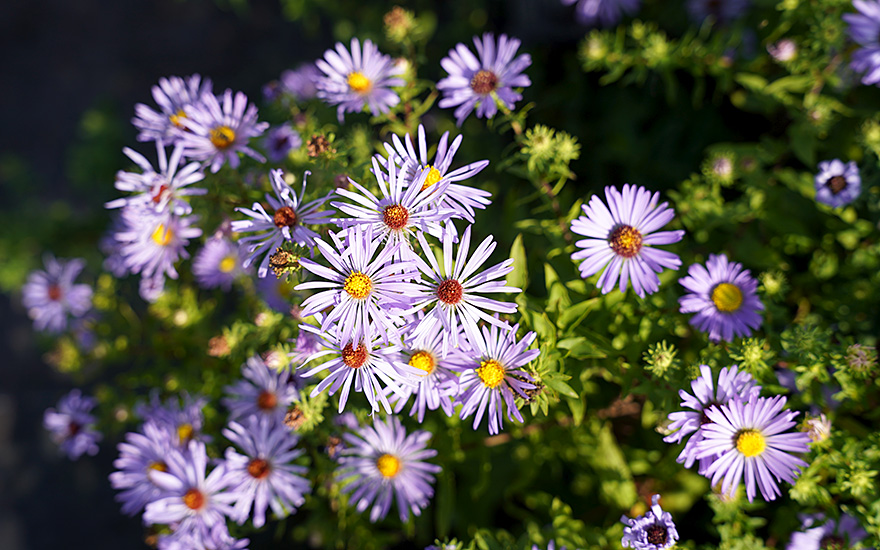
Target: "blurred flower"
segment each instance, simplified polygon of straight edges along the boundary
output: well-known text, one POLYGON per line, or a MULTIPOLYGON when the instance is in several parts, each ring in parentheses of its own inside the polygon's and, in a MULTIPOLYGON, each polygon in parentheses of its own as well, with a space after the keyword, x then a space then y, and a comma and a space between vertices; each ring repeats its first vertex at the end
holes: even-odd
POLYGON ((164 496, 164 492, 150 479, 149 472, 153 470, 167 471, 166 457, 171 453, 178 453, 170 433, 151 421, 146 421, 139 432, 130 432, 125 435, 125 442, 118 444, 119 456, 113 464, 117 471, 110 474, 109 479, 112 487, 120 492, 115 499, 122 503, 122 512, 131 516, 143 509, 148 503, 153 502, 164 496))
POLYGON ((223 388, 228 397, 223 397, 222 402, 230 411, 230 420, 244 419, 252 415, 269 417, 279 422, 283 419, 289 405, 299 398, 298 392, 291 380, 291 373, 287 369, 275 370, 267 366, 259 356, 251 356, 242 367, 242 375, 244 379, 223 388))
POLYGON ((847 366, 858 374, 863 375, 869 374, 876 363, 877 358, 876 349, 871 346, 866 346, 859 344, 848 345, 846 358, 847 366))
POLYGON ((783 63, 793 60, 796 56, 798 51, 796 43, 790 39, 782 39, 775 43, 768 45, 767 48, 768 53, 778 62, 783 63))
POLYGON ((193 162, 185 166, 178 171, 184 150, 182 146, 175 147, 169 160, 162 142, 157 142, 156 146, 159 164, 159 172, 155 171, 150 163, 144 156, 129 148, 124 148, 123 152, 144 171, 141 174, 121 171, 117 172, 115 186, 118 190, 136 194, 105 203, 106 208, 118 208, 128 206, 135 206, 153 209, 156 213, 169 212, 179 215, 189 214, 192 209, 189 203, 181 197, 207 194, 207 189, 186 187, 205 178, 199 163, 193 162))
POLYGON ((835 207, 839 207, 850 203, 858 197, 861 191, 861 180, 858 167, 855 162, 844 163, 838 159, 818 163, 819 171, 815 177, 816 201, 835 207))
POLYGON ((306 330, 302 330, 302 323, 295 342, 293 351, 289 355, 290 362, 295 368, 305 361, 307 357, 320 350, 321 346, 321 338, 313 332, 306 330))
POLYGON ((662 550, 674 546, 679 537, 676 527, 669 512, 663 511, 659 504, 660 495, 656 494, 652 498, 651 510, 644 515, 634 518, 621 517, 621 521, 626 525, 621 543, 623 547, 627 547, 642 550, 662 550))
POLYGON ((234 280, 245 272, 242 266, 244 260, 242 247, 226 238, 221 237, 208 239, 203 247, 196 255, 193 261, 192 268, 197 283, 204 288, 214 288, 219 287, 226 291, 230 289, 234 280))
POLYGON ((677 254, 655 248, 651 245, 665 245, 680 241, 684 234, 683 230, 655 232, 672 220, 675 214, 665 201, 658 205, 659 193, 652 194, 643 187, 625 184, 622 193, 615 187, 604 187, 608 207, 598 195, 593 195, 589 204, 581 206, 585 215, 574 220, 571 225, 572 232, 589 237, 575 243, 581 250, 572 254, 572 260, 584 259, 579 268, 584 279, 604 270, 597 283, 603 294, 610 292, 619 281, 619 291, 624 292, 631 281, 636 294, 641 297, 656 292, 661 284, 657 275, 665 268, 676 269, 682 264, 677 254))
POLYGON ((159 400, 158 392, 151 392, 149 404, 139 403, 135 408, 135 413, 144 420, 145 425, 150 422, 154 423, 160 429, 166 431, 174 445, 181 449, 186 449, 189 442, 193 440, 204 441, 210 441, 211 437, 202 432, 204 418, 202 410, 208 400, 202 397, 192 397, 187 393, 167 399, 164 403, 159 400))
POLYGON ((197 532, 183 533, 159 534, 157 544, 157 550, 247 550, 249 539, 236 540, 231 537, 224 522, 213 525, 210 529, 203 529, 197 532))
POLYGON ((725 254, 717 255, 711 253, 705 267, 696 263, 689 267, 687 276, 678 281, 689 293, 679 299, 681 313, 698 313, 689 320, 691 325, 708 334, 711 341, 731 341, 736 337, 747 337, 762 324, 760 312, 765 309, 757 293, 757 280, 750 276, 750 270, 743 270, 741 263, 729 262, 725 254))
POLYGON ((399 70, 394 67, 390 56, 382 54, 370 40, 365 40, 362 48, 358 38, 351 38, 351 53, 338 41, 334 50, 327 50, 322 58, 315 63, 324 74, 319 76, 315 84, 318 91, 316 96, 331 105, 337 105, 338 122, 343 123, 345 112, 361 112, 367 105, 374 116, 380 115, 399 103, 400 99, 390 88, 394 86, 402 86, 406 83, 400 78, 395 77, 399 70))
POLYGON ((102 434, 95 430, 95 418, 90 412, 98 403, 93 397, 84 397, 78 389, 74 389, 58 401, 57 408, 50 408, 45 411, 43 422, 44 426, 50 433, 52 439, 71 460, 75 460, 84 454, 95 455, 99 449, 97 444, 102 438, 102 434))
POLYGON ((286 159, 291 150, 299 148, 302 144, 302 139, 289 123, 285 123, 270 130, 263 141, 270 161, 277 163, 281 162, 286 159))
POLYGON ((22 289, 22 302, 37 330, 58 333, 64 331, 68 325, 68 315, 77 318, 82 317, 91 309, 93 290, 88 284, 73 284, 76 278, 85 266, 85 259, 58 260, 52 254, 46 253, 43 258, 45 270, 36 270, 30 273, 22 289))
POLYGON ((716 23, 723 24, 729 23, 741 17, 749 6, 749 0, 688 0, 687 7, 688 14, 693 22, 701 25, 708 17, 712 17, 716 23))
POLYGON ((875 85, 880 84, 880 1, 874 0, 853 0, 853 5, 859 13, 848 13, 843 15, 843 20, 849 24, 849 34, 852 40, 862 46, 853 53, 850 66, 855 72, 863 73, 861 82, 866 85, 875 85))
POLYGON ((638 11, 640 4, 640 0, 561 0, 564 5, 570 5, 577 2, 576 11, 576 16, 578 21, 583 24, 591 26, 614 26, 621 18, 625 14, 631 15, 638 11))
POLYGON ((860 526, 857 520, 846 513, 842 513, 839 521, 832 519, 827 520, 823 514, 807 515, 801 515, 802 527, 804 531, 793 533, 786 550, 841 550, 850 548, 866 538, 867 534, 860 526))
POLYGON ((316 83, 322 74, 314 63, 304 63, 294 70, 287 70, 282 73, 280 79, 281 87, 283 91, 291 95, 298 102, 302 102, 316 97, 317 93, 316 83))
POLYGON ((497 41, 492 33, 486 33, 481 37, 473 37, 479 60, 464 43, 458 43, 440 63, 449 75, 437 83, 437 89, 443 92, 443 97, 437 105, 441 108, 456 107, 454 114, 459 127, 470 113, 476 109, 476 117, 493 118, 497 111, 496 99, 508 109, 513 109, 516 102, 522 99, 522 95, 513 91, 513 87, 526 87, 531 85, 531 81, 522 71, 532 63, 529 54, 516 55, 521 41, 502 34, 497 41))
POLYGON ((441 467, 424 461, 438 454, 436 450, 425 448, 431 436, 430 432, 418 430, 408 435, 397 417, 389 417, 385 422, 375 421, 373 427, 367 426, 358 430, 357 435, 347 433, 343 436, 348 445, 342 452, 339 461, 338 478, 340 482, 351 481, 341 489, 350 494, 350 499, 359 512, 363 512, 372 504, 369 521, 374 522, 385 517, 390 510, 392 501, 397 500, 400 521, 407 521, 410 511, 418 517, 433 495, 434 474, 441 472, 441 467))
POLYGON ((812 416, 808 414, 805 419, 803 429, 809 436, 813 443, 817 443, 825 441, 830 437, 832 425, 831 422, 823 412, 817 416, 812 416))
POLYGON ((159 86, 152 86, 152 95, 161 112, 156 111, 144 104, 136 104, 135 109, 135 116, 132 120, 133 125, 140 131, 137 137, 137 141, 158 141, 170 146, 179 142, 185 130, 181 120, 188 116, 186 112, 187 108, 201 103, 203 96, 210 96, 212 92, 212 84, 209 78, 202 80, 199 75, 195 74, 184 79, 176 76, 159 79, 159 86))

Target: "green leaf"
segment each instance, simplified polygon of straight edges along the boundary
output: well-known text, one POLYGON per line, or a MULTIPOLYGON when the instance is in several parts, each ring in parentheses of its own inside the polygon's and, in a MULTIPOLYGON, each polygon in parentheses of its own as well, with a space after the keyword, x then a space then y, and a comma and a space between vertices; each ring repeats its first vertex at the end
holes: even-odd
POLYGON ((529 281, 526 254, 523 243, 522 234, 518 234, 513 243, 511 248, 510 257, 514 260, 513 264, 514 270, 507 274, 506 281, 507 285, 520 288, 525 291, 528 286, 529 281))

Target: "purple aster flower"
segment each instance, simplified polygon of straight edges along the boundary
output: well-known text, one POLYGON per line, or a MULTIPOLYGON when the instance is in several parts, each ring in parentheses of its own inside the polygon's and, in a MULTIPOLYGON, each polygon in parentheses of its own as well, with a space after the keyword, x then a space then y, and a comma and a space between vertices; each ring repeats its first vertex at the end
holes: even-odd
POLYGON ((849 34, 852 39, 861 46, 853 55, 850 66, 856 72, 863 73, 861 82, 866 85, 877 85, 880 81, 880 3, 876 0, 853 0, 853 6, 860 12, 855 14, 849 13, 843 15, 843 19, 849 24, 849 34))
POLYGON ((298 197, 284 180, 283 170, 278 169, 269 171, 270 182, 275 195, 266 194, 266 199, 272 210, 271 214, 259 203, 254 203, 252 209, 240 208, 235 209, 253 219, 232 221, 232 232, 257 232, 257 234, 244 237, 239 240, 240 246, 246 249, 249 255, 243 267, 251 265, 259 256, 263 256, 258 269, 259 278, 265 278, 268 273, 269 260, 272 253, 285 242, 292 242, 304 247, 314 246, 318 233, 305 226, 326 223, 334 215, 333 211, 317 211, 329 197, 317 199, 308 203, 303 202, 309 171, 305 172, 301 191, 298 197))
POLYGON ((343 234, 344 242, 338 234, 330 234, 334 247, 317 238, 316 244, 324 259, 331 264, 329 268, 307 259, 300 259, 301 267, 324 280, 301 283, 295 290, 326 289, 307 298, 302 304, 302 317, 308 317, 333 306, 332 311, 324 317, 321 330, 326 332, 331 324, 338 323, 342 345, 363 339, 371 340, 374 335, 376 329, 386 343, 398 333, 396 325, 403 323, 399 315, 411 304, 407 295, 414 285, 406 282, 412 279, 415 269, 413 261, 394 261, 400 245, 382 247, 381 240, 373 238, 372 227, 355 226, 343 234))
POLYGON ((242 367, 242 374, 245 379, 225 388, 228 397, 223 398, 222 402, 230 411, 230 420, 236 420, 245 418, 251 415, 266 416, 281 421, 289 406, 300 397, 297 390, 292 383, 290 372, 286 369, 274 370, 267 366, 259 356, 251 356, 242 367))
POLYGON ((174 531, 184 534, 202 535, 208 532, 216 525, 225 523, 225 518, 233 515, 231 504, 240 497, 237 493, 229 490, 232 479, 225 468, 221 464, 207 475, 207 456, 204 443, 191 441, 186 453, 173 452, 166 455, 167 470, 152 469, 148 474, 153 482, 167 495, 147 504, 143 517, 145 523, 164 524, 174 525, 174 531))
MULTIPOLYGON (((700 365, 701 376, 691 382, 692 395, 683 390, 678 391, 682 401, 680 406, 691 411, 677 411, 669 414, 670 424, 667 428, 675 432, 663 439, 668 443, 679 443, 686 437, 691 435, 677 460, 688 468, 692 466, 696 458, 696 446, 703 438, 701 427, 710 421, 705 410, 713 406, 728 404, 731 399, 736 398, 747 400, 753 393, 758 394, 761 388, 747 371, 738 371, 737 365, 720 369, 716 386, 710 366, 700 365)), ((715 457, 710 457, 701 460, 700 473, 705 470, 715 457)))
POLYGON ((254 515, 253 523, 256 528, 264 526, 267 507, 271 508, 277 518, 284 518, 305 502, 304 495, 310 492, 310 482, 302 476, 308 469, 289 463, 303 454, 303 450, 293 450, 299 439, 283 424, 264 417, 250 416, 243 426, 232 421, 222 434, 239 447, 245 454, 240 454, 231 448, 227 448, 225 466, 233 491, 238 497, 235 503, 234 512, 239 524, 243 524, 249 516, 252 506, 254 515))
MULTIPOLYGON (((816 550, 837 549, 842 550, 851 547, 866 538, 867 534, 855 518, 843 512, 838 522, 832 518, 827 520, 823 514, 809 515, 800 515, 803 531, 792 534, 791 542, 787 545, 786 550, 816 550)), ((871 547, 866 550, 873 550, 871 547)))
POLYGON ((285 123, 270 130, 267 134, 264 140, 264 145, 266 149, 270 160, 275 163, 279 163, 286 159, 291 150, 299 148, 302 144, 302 140, 300 136, 292 127, 289 123, 285 123))
POLYGON ((215 288, 219 287, 226 291, 230 289, 234 280, 246 271, 241 267, 245 259, 242 248, 237 244, 224 237, 208 239, 204 246, 196 255, 193 261, 192 270, 198 284, 204 288, 215 288))
POLYGON ((658 205, 659 193, 653 194, 643 187, 625 184, 622 195, 615 187, 605 187, 605 194, 608 206, 596 195, 592 196, 589 204, 581 206, 585 214, 572 222, 571 231, 589 238, 576 242, 576 246, 583 249, 572 254, 572 260, 585 259, 579 266, 582 278, 587 278, 604 269, 597 283, 603 294, 610 292, 618 282, 620 291, 625 292, 630 281, 636 294, 642 298, 657 291, 660 284, 657 274, 665 268, 678 269, 682 262, 676 254, 655 248, 654 245, 665 245, 680 241, 684 234, 683 230, 656 232, 674 218, 674 210, 665 202, 658 205))
POLYGON ((181 394, 182 400, 178 397, 171 397, 163 403, 159 398, 158 393, 153 391, 148 404, 139 403, 135 408, 135 413, 144 420, 144 424, 152 423, 169 435, 172 442, 178 448, 185 449, 190 441, 196 440, 210 442, 211 437, 202 433, 204 418, 202 410, 208 400, 202 397, 193 397, 186 393, 181 394))
POLYGON ((231 537, 224 522, 213 525, 210 529, 205 529, 195 532, 164 534, 159 535, 157 543, 158 550, 247 550, 249 539, 236 540, 231 537))
POLYGON ((760 326, 762 321, 760 312, 765 308, 757 294, 757 280, 750 276, 750 270, 743 270, 742 264, 730 262, 725 254, 717 255, 710 255, 705 267, 699 264, 694 264, 689 267, 687 276, 678 281, 689 293, 679 299, 681 313, 698 313, 690 319, 691 325, 708 334, 711 341, 731 341, 737 336, 747 337, 760 326))
POLYGON ((147 504, 165 496, 163 490, 156 485, 149 476, 150 470, 167 471, 166 456, 170 453, 179 453, 170 433, 153 422, 145 422, 142 427, 142 432, 130 432, 125 435, 125 442, 118 444, 119 456, 113 463, 117 471, 110 474, 109 479, 113 488, 122 491, 116 496, 116 500, 122 503, 122 513, 133 515, 142 510, 147 504))
POLYGON ((124 148, 123 152, 144 171, 141 174, 121 171, 117 173, 115 186, 118 190, 137 194, 110 201, 104 205, 108 208, 117 208, 128 206, 151 208, 157 213, 169 211, 175 214, 181 215, 190 213, 192 209, 188 202, 181 197, 187 196, 204 195, 208 190, 199 188, 188 188, 188 186, 205 178, 199 163, 193 162, 185 166, 178 171, 184 150, 181 146, 175 147, 169 160, 166 156, 166 150, 160 141, 156 145, 159 162, 159 172, 155 171, 149 161, 142 155, 129 148, 124 148))
POLYGON ((461 329, 473 340, 479 340, 478 323, 480 319, 505 330, 509 330, 509 324, 488 312, 515 313, 518 306, 514 303, 502 302, 484 297, 485 293, 510 292, 522 292, 519 288, 507 286, 502 278, 513 269, 513 259, 508 259, 483 271, 479 271, 495 249, 496 244, 490 235, 480 244, 468 260, 467 256, 470 248, 471 226, 467 227, 458 245, 457 255, 453 256, 453 242, 457 239, 451 223, 443 237, 443 260, 439 263, 433 251, 421 233, 417 236, 428 263, 418 256, 414 256, 418 268, 429 280, 419 278, 415 288, 408 293, 414 301, 410 313, 420 310, 429 305, 434 305, 415 329, 414 336, 418 338, 436 331, 443 332, 443 354, 451 347, 459 346, 461 329))
POLYGON ((289 355, 290 360, 292 365, 300 366, 308 357, 321 349, 321 338, 314 332, 302 329, 302 323, 295 342, 294 349, 289 355))
POLYGON ((808 453, 809 435, 801 432, 783 433, 796 425, 793 419, 798 413, 790 411, 783 411, 786 401, 785 397, 762 398, 753 393, 747 402, 734 397, 727 405, 720 405, 708 408, 705 412, 711 422, 700 427, 704 439, 696 445, 696 458, 717 457, 704 473, 714 485, 723 479, 721 490, 724 494, 733 495, 744 477, 747 496, 750 502, 754 499, 757 484, 765 500, 773 500, 781 493, 774 479, 793 483, 801 467, 807 466, 806 462, 788 453, 808 453))
POLYGON ((258 278, 256 280, 257 290, 263 300, 268 307, 280 313, 288 314, 292 313, 294 294, 294 282, 285 277, 281 279, 274 277, 258 278))
POLYGON ((816 201, 836 208, 851 203, 859 196, 861 189, 861 180, 858 167, 855 162, 844 163, 838 159, 819 163, 819 172, 815 175, 816 201))
POLYGON ((139 273, 145 278, 165 275, 176 280, 178 274, 174 266, 179 259, 190 257, 185 248, 189 243, 189 239, 201 236, 203 230, 191 226, 198 220, 198 216, 178 216, 171 214, 157 214, 148 208, 129 206, 120 211, 124 227, 114 236, 121 243, 120 252, 125 259, 126 265, 132 273, 139 273))
POLYGON ((621 543, 623 547, 633 548, 639 550, 662 550, 674 546, 679 537, 670 513, 663 511, 659 504, 660 495, 656 494, 652 497, 652 508, 645 515, 634 518, 621 517, 621 522, 626 525, 621 543))
POLYGON ((473 224, 474 208, 483 209, 490 203, 491 192, 455 183, 471 178, 488 166, 489 160, 478 161, 451 171, 450 167, 463 139, 461 135, 457 136, 449 146, 448 141, 449 131, 441 136, 433 162, 428 163, 428 151, 424 127, 420 124, 418 130, 418 140, 419 150, 417 154, 409 134, 405 135, 403 143, 397 135, 392 136, 393 146, 388 143, 383 144, 388 153, 388 159, 378 158, 388 167, 389 162, 395 164, 403 174, 408 185, 421 180, 423 190, 439 183, 449 183, 437 199, 438 206, 454 210, 453 217, 462 218, 473 224))
POLYGON ((174 144, 178 142, 185 130, 182 120, 187 117, 187 108, 201 103, 203 96, 210 96, 212 92, 212 82, 208 79, 203 79, 197 74, 184 79, 179 77, 160 78, 159 85, 152 87, 152 95, 161 112, 156 111, 144 104, 136 104, 135 109, 135 116, 132 120, 133 125, 140 131, 137 137, 137 141, 155 141, 167 144, 174 144))
POLYGON ((143 276, 139 282, 139 294, 143 300, 149 303, 154 303, 164 294, 165 282, 164 273, 158 273, 151 276, 143 276))
POLYGON ((75 460, 84 454, 95 455, 99 449, 97 443, 102 439, 102 435, 94 429, 95 418, 90 412, 98 403, 93 397, 84 397, 78 389, 74 389, 68 394, 60 399, 56 408, 48 408, 44 414, 44 426, 50 433, 52 439, 71 460, 75 460))
POLYGON ((539 349, 527 349, 535 339, 535 332, 529 332, 517 343, 516 332, 520 325, 514 325, 512 329, 501 332, 496 326, 482 327, 482 335, 473 336, 468 333, 468 339, 473 350, 468 357, 469 361, 463 365, 460 380, 459 402, 463 404, 460 414, 462 420, 476 412, 472 429, 477 429, 485 411, 488 415, 488 427, 490 434, 498 434, 503 427, 503 410, 502 403, 506 404, 508 420, 523 422, 523 418, 515 403, 516 396, 527 398, 525 391, 536 387, 530 374, 520 369, 540 355, 539 349))
POLYGON ((91 287, 85 284, 73 284, 76 278, 85 266, 84 259, 59 260, 47 252, 42 259, 46 270, 36 270, 30 273, 26 282, 22 289, 22 302, 37 330, 58 333, 67 329, 68 315, 77 318, 82 317, 91 309, 93 292, 91 287))
POLYGON ((394 64, 390 56, 380 53, 377 47, 369 40, 365 40, 362 49, 358 38, 352 38, 350 53, 342 43, 336 43, 335 50, 326 50, 324 58, 317 61, 315 66, 323 72, 316 81, 317 97, 332 105, 337 105, 338 122, 343 123, 345 112, 359 112, 368 106, 374 116, 380 115, 399 103, 399 96, 389 88, 396 86, 403 86, 405 81, 395 76, 401 72, 394 64))
POLYGON ((246 145, 249 140, 262 134, 270 124, 263 122, 257 122, 257 106, 248 103, 247 95, 239 91, 233 96, 232 90, 227 90, 222 97, 222 105, 214 94, 205 94, 200 104, 191 105, 185 108, 187 117, 181 120, 187 131, 183 133, 180 143, 186 148, 185 154, 192 159, 202 161, 216 174, 224 162, 228 162, 231 168, 238 168, 240 161, 237 153, 241 152, 262 163, 266 160, 258 153, 246 145))
POLYGON ((348 445, 341 453, 338 478, 341 482, 350 481, 342 490, 351 494, 350 501, 356 503, 356 509, 362 513, 372 504, 369 521, 374 522, 385 517, 390 510, 392 501, 396 500, 401 521, 407 521, 410 512, 418 516, 433 496, 434 474, 441 472, 441 467, 424 461, 436 455, 437 451, 426 447, 431 436, 430 432, 418 430, 408 435, 397 417, 389 417, 385 422, 375 421, 373 426, 362 427, 356 434, 347 434, 343 436, 348 445))
POLYGON ((631 15, 637 12, 640 6, 640 0, 561 0, 564 5, 571 5, 577 2, 576 13, 576 18, 580 23, 591 26, 604 26, 608 27, 617 24, 624 14, 631 15))
POLYGON ((304 63, 294 70, 287 70, 282 73, 280 79, 281 86, 283 91, 291 95, 298 102, 302 102, 316 97, 317 93, 316 83, 322 74, 314 63, 304 63))
POLYGON ((688 0, 687 9, 689 15, 692 21, 698 24, 702 24, 708 17, 712 17, 714 21, 720 24, 724 24, 729 23, 741 17, 749 6, 749 0, 688 0))
POLYGON ((522 99, 522 95, 514 91, 513 88, 531 86, 530 78, 521 72, 532 63, 529 54, 516 55, 521 41, 502 34, 497 41, 492 33, 485 33, 482 38, 474 36, 473 40, 478 57, 463 43, 458 43, 440 63, 449 75, 437 83, 437 89, 443 92, 443 97, 438 104, 440 108, 456 107, 454 113, 458 127, 476 107, 476 117, 493 118, 498 109, 496 100, 508 109, 513 109, 516 102, 522 99))

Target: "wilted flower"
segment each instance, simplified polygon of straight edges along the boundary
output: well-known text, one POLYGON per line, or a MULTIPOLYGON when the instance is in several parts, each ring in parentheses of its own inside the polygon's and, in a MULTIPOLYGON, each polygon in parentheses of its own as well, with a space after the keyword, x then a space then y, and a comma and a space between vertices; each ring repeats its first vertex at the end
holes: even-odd
POLYGON ((89 285, 73 283, 76 278, 85 266, 84 259, 60 260, 47 253, 43 258, 45 270, 36 270, 30 273, 26 282, 22 289, 22 304, 27 308, 29 317, 34 320, 34 326, 37 330, 58 333, 64 331, 67 327, 69 315, 75 318, 83 317, 91 308, 93 291, 89 285))
POLYGON ((621 542, 622 546, 642 550, 662 550, 674 546, 679 538, 676 527, 669 512, 663 511, 659 504, 660 495, 656 494, 652 498, 651 510, 644 515, 634 518, 621 517, 621 522, 625 524, 623 538, 621 542))

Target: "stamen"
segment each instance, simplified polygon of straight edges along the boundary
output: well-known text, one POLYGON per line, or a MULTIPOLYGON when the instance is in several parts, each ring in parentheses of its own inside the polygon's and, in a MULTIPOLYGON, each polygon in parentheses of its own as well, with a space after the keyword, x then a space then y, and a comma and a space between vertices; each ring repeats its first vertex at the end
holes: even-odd
POLYGON ((169 186, 166 184, 161 184, 155 191, 152 196, 151 201, 156 204, 160 203, 161 201, 169 191, 169 186))
POLYGON ((257 405, 259 409, 264 410, 270 410, 274 409, 277 405, 278 400, 276 394, 267 390, 262 391, 257 398, 257 405))
POLYGON ((285 206, 277 209, 273 216, 273 222, 279 229, 285 227, 294 227, 298 222, 298 217, 294 209, 288 206, 285 206))
POLYGON ((440 301, 447 304, 452 305, 458 304, 461 300, 463 295, 463 288, 460 282, 454 279, 446 279, 440 283, 437 289, 437 295, 440 301))
POLYGON ((184 110, 180 109, 175 113, 169 116, 170 122, 176 127, 181 129, 185 129, 185 126, 181 123, 181 119, 188 118, 184 110))
POLYGON ((181 444, 185 444, 193 438, 194 433, 194 429, 192 425, 188 423, 185 423, 178 426, 177 432, 179 440, 181 444))
POLYGON ((655 523, 646 529, 648 543, 660 546, 666 544, 668 537, 668 532, 666 527, 655 523))
POLYGON ((485 361, 481 361, 480 366, 476 370, 477 374, 484 385, 492 390, 503 382, 505 375, 505 369, 496 359, 490 359, 485 361))
POLYGON ((747 457, 757 456, 763 453, 766 447, 766 441, 763 435, 756 430, 751 429, 747 429, 739 432, 736 437, 736 446, 737 450, 747 457))
POLYGON ((161 472, 167 472, 167 465, 165 462, 158 461, 152 462, 148 465, 148 469, 161 472))
POLYGON ((616 254, 625 258, 631 258, 637 255, 642 248, 643 238, 641 233, 633 227, 628 225, 618 225, 612 232, 609 238, 609 243, 612 249, 616 254))
POLYGON ((356 71, 349 74, 347 78, 347 82, 352 91, 362 94, 366 94, 370 89, 372 84, 369 78, 356 71))
POLYGON ((360 272, 353 272, 345 279, 344 286, 344 290, 353 298, 357 300, 363 300, 369 295, 372 289, 372 281, 368 276, 360 272))
POLYGON ((736 285, 729 283, 721 283, 714 288, 711 294, 711 298, 717 309, 722 312, 728 313, 736 311, 741 307, 743 300, 743 296, 741 291, 736 285))
POLYGON ((346 344, 342 351, 342 359, 344 364, 349 367, 355 369, 359 368, 364 365, 367 360, 369 354, 367 349, 363 342, 360 342, 356 348, 350 343, 346 344))
POLYGON ((205 502, 205 497, 199 490, 195 488, 191 488, 184 494, 183 499, 185 505, 189 508, 193 510, 199 510, 204 506, 205 502))
POLYGON ((222 125, 211 130, 209 134, 211 143, 218 149, 224 149, 232 145, 236 137, 236 134, 234 130, 228 126, 222 125))
POLYGON ((427 189, 435 184, 442 179, 442 175, 438 169, 429 165, 425 168, 429 170, 429 172, 422 185, 422 190, 427 189))
POLYGON ((408 364, 425 372, 427 375, 432 373, 436 365, 433 355, 429 351, 421 350, 414 353, 410 358, 408 364))
POLYGON ((228 256, 223 258, 219 264, 219 270, 224 273, 230 273, 235 269, 236 265, 236 258, 232 256, 228 256))
POLYGON ((154 231, 151 236, 152 241, 156 244, 163 247, 168 245, 173 238, 174 232, 170 228, 166 228, 163 224, 159 224, 154 231))
POLYGON ((834 196, 845 190, 847 186, 847 182, 844 176, 833 176, 826 184, 834 196))
POLYGON ((397 475, 401 468, 401 462, 397 457, 386 453, 379 457, 376 462, 379 472, 386 478, 392 478, 397 475))
POLYGON ((496 89, 498 82, 498 77, 493 72, 485 70, 481 70, 475 74, 470 83, 470 87, 478 94, 485 95, 490 93, 496 89))
POLYGON ((396 231, 406 227, 410 216, 408 210, 401 205, 396 204, 386 207, 383 213, 383 223, 391 229, 396 231))
POLYGON ((249 462, 247 469, 248 473, 255 479, 263 479, 269 475, 271 468, 270 464, 265 459, 255 458, 249 462))
POLYGON ((53 301, 58 301, 62 296, 62 289, 57 285, 53 284, 47 289, 48 298, 53 301))

